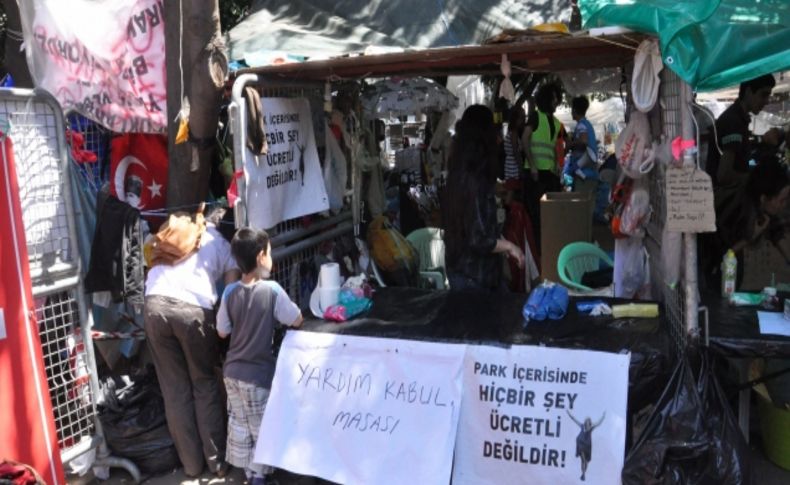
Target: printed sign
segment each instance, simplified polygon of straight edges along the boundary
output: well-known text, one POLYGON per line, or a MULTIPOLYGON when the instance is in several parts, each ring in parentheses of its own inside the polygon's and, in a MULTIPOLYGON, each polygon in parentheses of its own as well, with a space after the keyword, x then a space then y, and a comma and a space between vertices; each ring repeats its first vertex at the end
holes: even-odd
POLYGON ((257 228, 268 229, 283 221, 327 210, 329 203, 317 151, 311 113, 308 100, 304 98, 262 98, 262 110, 268 146, 268 154, 255 156, 248 148, 244 170, 245 174, 247 214, 250 225, 257 228))
POLYGON ((708 174, 701 170, 694 168, 671 168, 666 171, 666 182, 667 212, 666 229, 670 231, 695 233, 716 231, 716 221, 712 183, 708 174))
POLYGON ((27 58, 31 73, 37 87, 45 89, 55 96, 65 111, 74 110, 115 132, 164 133, 167 126, 164 24, 164 8, 162 0, 31 0, 19 3, 27 58))
POLYGON ((630 355, 524 346, 507 349, 485 346, 468 346, 464 366, 464 392, 456 444, 452 484, 490 484, 523 483, 552 485, 578 483, 606 484, 619 483, 624 459, 628 378, 630 355))
POLYGON ((443 344, 288 331, 280 351, 270 396, 264 415, 255 452, 255 461, 306 475, 310 475, 345 484, 448 484, 450 478, 452 457, 461 399, 461 372, 465 349, 465 345, 443 344))

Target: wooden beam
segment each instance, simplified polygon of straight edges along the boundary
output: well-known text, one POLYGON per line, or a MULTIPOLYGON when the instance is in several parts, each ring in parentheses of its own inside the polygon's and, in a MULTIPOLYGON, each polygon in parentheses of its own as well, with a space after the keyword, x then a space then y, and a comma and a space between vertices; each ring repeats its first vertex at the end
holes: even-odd
POLYGON ((265 76, 313 79, 375 77, 394 75, 438 75, 484 73, 498 73, 502 54, 506 54, 516 67, 532 71, 545 72, 606 67, 619 67, 633 57, 633 51, 629 48, 632 41, 617 39, 619 45, 589 37, 553 37, 539 38, 532 41, 478 46, 453 47, 368 56, 346 57, 241 70, 240 73, 250 72, 265 76))

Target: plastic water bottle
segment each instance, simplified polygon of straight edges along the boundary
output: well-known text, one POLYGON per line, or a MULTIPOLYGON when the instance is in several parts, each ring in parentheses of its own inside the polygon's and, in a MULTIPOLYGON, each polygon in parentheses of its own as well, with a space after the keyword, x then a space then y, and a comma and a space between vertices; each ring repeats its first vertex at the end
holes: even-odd
POLYGON ((737 259, 733 250, 729 249, 723 257, 721 268, 722 278, 722 297, 728 298, 735 292, 737 272, 737 259))

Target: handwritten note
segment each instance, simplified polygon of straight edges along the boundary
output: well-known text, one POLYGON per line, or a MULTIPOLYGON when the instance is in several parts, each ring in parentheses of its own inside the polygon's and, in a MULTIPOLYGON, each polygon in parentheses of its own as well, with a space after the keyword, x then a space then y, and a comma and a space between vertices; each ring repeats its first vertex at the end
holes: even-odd
POLYGON ((790 336, 790 321, 786 320, 783 313, 773 312, 767 312, 757 311, 760 331, 761 334, 768 334, 775 335, 790 336))
POLYGON ((666 180, 667 214, 666 227, 668 231, 696 233, 716 231, 716 222, 712 184, 710 177, 704 171, 694 168, 670 168, 666 173, 666 180))
POLYGON ((300 332, 288 332, 281 347, 271 393, 263 418, 255 454, 255 462, 272 465, 301 474, 318 476, 337 483, 390 485, 406 483, 433 484, 449 484, 457 423, 459 418, 462 387, 461 375, 465 352, 465 345, 432 343, 300 332), (432 459, 405 459, 405 457, 429 457, 432 459))

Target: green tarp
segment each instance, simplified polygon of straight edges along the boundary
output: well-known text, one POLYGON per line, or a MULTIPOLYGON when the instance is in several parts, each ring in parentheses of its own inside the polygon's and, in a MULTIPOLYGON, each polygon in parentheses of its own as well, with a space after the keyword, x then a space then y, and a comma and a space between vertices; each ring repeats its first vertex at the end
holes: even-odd
POLYGON ((579 0, 585 27, 623 26, 639 32, 654 34, 659 37, 664 64, 697 90, 706 91, 728 87, 764 74, 790 69, 790 0, 579 0))

